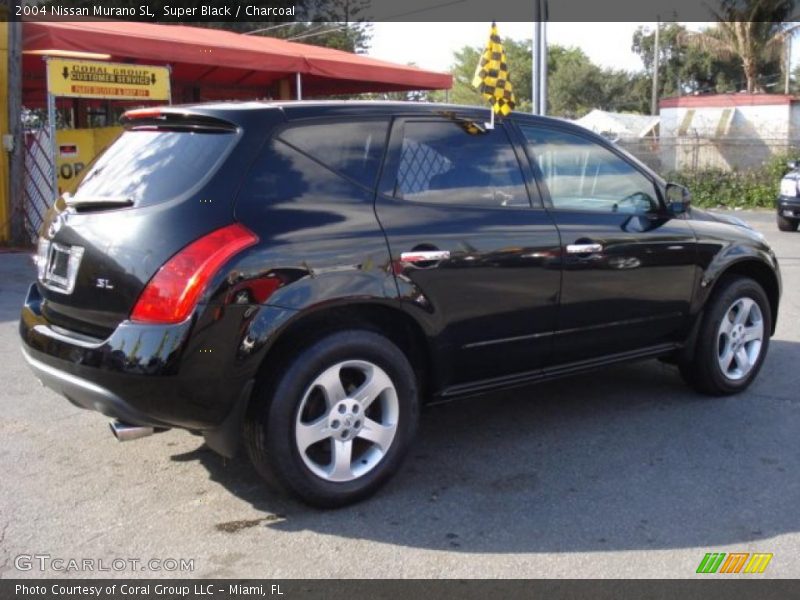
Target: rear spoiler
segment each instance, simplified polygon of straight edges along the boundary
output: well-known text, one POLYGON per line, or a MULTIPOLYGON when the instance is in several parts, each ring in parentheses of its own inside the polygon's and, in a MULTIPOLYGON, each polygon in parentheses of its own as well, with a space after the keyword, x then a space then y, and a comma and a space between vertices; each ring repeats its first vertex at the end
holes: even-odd
POLYGON ((233 132, 237 130, 237 125, 220 118, 207 115, 154 108, 145 108, 127 111, 122 115, 121 122, 127 130, 148 129, 157 129, 180 130, 208 132, 233 132))

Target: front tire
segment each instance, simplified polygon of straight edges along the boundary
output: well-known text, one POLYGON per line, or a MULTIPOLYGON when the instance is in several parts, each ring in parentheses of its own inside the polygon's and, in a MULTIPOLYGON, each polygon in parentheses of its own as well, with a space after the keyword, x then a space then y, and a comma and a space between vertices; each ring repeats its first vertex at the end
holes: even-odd
POLYGON ((777 217, 777 223, 779 231, 792 232, 797 231, 800 221, 796 219, 787 218, 779 214, 777 217))
POLYGON ((325 508, 338 507, 358 501, 374 493, 398 470, 416 432, 419 400, 415 374, 404 353, 388 339, 372 331, 348 330, 328 335, 311 344, 281 366, 277 365, 256 391, 245 427, 245 439, 249 455, 258 472, 269 482, 277 480, 282 486, 308 504, 325 508))
POLYGON ((730 277, 720 282, 710 301, 704 318, 699 330, 693 359, 680 363, 680 371, 686 381, 701 393, 718 396, 734 394, 745 390, 757 376, 767 352, 772 323, 769 301, 763 289, 755 280, 744 277, 730 277))

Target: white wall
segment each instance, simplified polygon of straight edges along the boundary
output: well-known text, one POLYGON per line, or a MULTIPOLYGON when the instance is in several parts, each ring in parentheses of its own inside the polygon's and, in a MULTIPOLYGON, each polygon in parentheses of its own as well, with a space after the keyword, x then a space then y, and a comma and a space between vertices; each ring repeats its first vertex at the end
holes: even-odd
POLYGON ((792 134, 800 132, 800 103, 790 104, 725 107, 705 107, 689 108, 685 107, 661 108, 661 137, 677 137, 679 129, 688 111, 694 109, 694 114, 686 135, 704 137, 715 137, 720 120, 727 107, 735 110, 726 137, 749 138, 757 138, 763 140, 778 140, 787 141, 791 138, 800 137, 792 134))
POLYGON ((756 167, 761 164, 773 154, 786 151, 791 144, 800 145, 800 102, 791 104, 751 105, 730 107, 678 107, 661 109, 661 131, 660 142, 661 158, 666 170, 715 168, 724 169, 756 167), (734 109, 728 128, 722 135, 718 135, 720 122, 726 108, 734 109), (690 125, 683 136, 679 136, 679 130, 689 110, 695 110, 690 125))

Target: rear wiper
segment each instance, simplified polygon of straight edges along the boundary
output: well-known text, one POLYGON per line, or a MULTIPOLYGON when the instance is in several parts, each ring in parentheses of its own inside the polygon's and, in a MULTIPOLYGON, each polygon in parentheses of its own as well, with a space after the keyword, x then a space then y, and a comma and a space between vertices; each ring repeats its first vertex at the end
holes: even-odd
POLYGON ((96 208, 101 207, 122 207, 134 205, 134 198, 122 196, 83 196, 77 198, 66 192, 63 196, 64 201, 67 206, 77 209, 81 208, 92 207, 96 208))

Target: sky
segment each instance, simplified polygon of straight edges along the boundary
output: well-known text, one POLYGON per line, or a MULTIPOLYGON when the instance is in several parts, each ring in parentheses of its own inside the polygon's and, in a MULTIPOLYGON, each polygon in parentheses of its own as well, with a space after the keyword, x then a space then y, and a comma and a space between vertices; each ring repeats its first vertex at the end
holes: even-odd
MULTIPOLYGON (((483 47, 487 40, 490 25, 486 23, 412 23, 376 22, 372 26, 371 56, 402 64, 413 63, 422 68, 439 71, 448 71, 453 61, 453 52, 467 45, 483 47)), ((578 47, 583 50, 592 61, 601 66, 630 71, 640 71, 644 68, 641 60, 631 49, 633 34, 639 25, 655 28, 655 23, 620 22, 592 23, 551 22, 547 24, 547 43, 578 47)), ((497 22, 500 38, 527 39, 532 37, 533 23, 497 22)), ((797 64, 800 52, 800 43, 794 40, 792 63, 797 64)), ((698 30, 712 23, 686 23, 687 29, 698 30)))
MULTIPOLYGON (((411 23, 377 22, 372 25, 371 56, 393 62, 406 63, 413 62, 419 67, 439 71, 447 71, 452 63, 453 52, 466 45, 484 46, 488 35, 489 23, 411 23)), ((631 50, 631 42, 634 31, 640 23, 627 22, 615 23, 577 23, 553 22, 548 24, 548 43, 580 47, 597 64, 631 71, 643 69, 641 61, 631 50)), ((497 22, 500 38, 526 39, 532 37, 533 23, 507 22, 497 22)))

